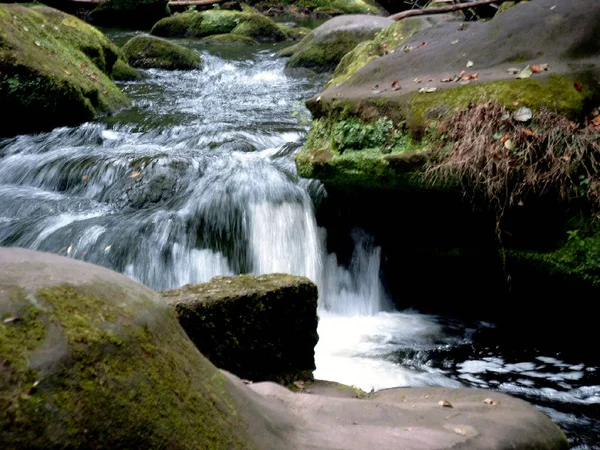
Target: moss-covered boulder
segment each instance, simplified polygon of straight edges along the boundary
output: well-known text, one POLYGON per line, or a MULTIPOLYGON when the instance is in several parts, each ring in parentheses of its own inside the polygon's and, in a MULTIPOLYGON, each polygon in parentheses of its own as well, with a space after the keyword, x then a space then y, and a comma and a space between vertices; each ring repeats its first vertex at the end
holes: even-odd
POLYGON ((129 104, 129 100, 110 79, 115 64, 120 56, 120 51, 98 30, 74 17, 57 10, 39 5, 0 4, 0 104, 4 113, 0 125, 0 136, 50 129, 57 126, 78 124, 103 113, 114 111, 129 104))
POLYGON ((200 55, 196 52, 192 50, 157 37, 149 36, 136 36, 127 42, 122 49, 128 61, 132 66, 142 68, 156 68, 170 70, 187 70, 200 68, 202 63, 200 55))
POLYGON ((191 11, 165 18, 159 21, 152 27, 151 34, 164 37, 203 37, 229 33, 254 39, 258 41, 280 41, 286 39, 286 35, 273 20, 259 14, 226 10, 212 10, 200 12, 191 11))
POLYGON ((253 380, 273 380, 287 383, 296 379, 312 379, 312 372, 315 368, 314 348, 318 340, 317 330, 317 288, 308 278, 281 274, 256 276, 242 275, 234 277, 216 277, 208 283, 187 286, 162 293, 164 297, 174 308, 181 324, 198 348, 212 363, 241 377, 253 380))
POLYGON ((391 20, 385 18, 362 15, 344 15, 329 20, 304 37, 296 47, 294 52, 285 65, 289 68, 307 68, 319 72, 326 72, 333 71, 344 55, 354 48, 360 42, 373 39, 376 34, 383 29, 393 24, 391 20))
POLYGON ((235 391, 228 380, 207 360, 202 356, 187 337, 166 303, 153 291, 121 275, 103 268, 62 257, 20 249, 0 249, 0 430, 0 447, 4 449, 83 448, 110 448, 115 449, 150 448, 191 449, 206 448, 254 448, 247 426, 234 400, 235 391))
POLYGON ((254 45, 257 43, 254 39, 247 37, 229 33, 227 34, 219 34, 205 37, 200 40, 201 43, 208 45, 240 46, 249 45, 254 45))
POLYGON ((88 14, 87 19, 92 23, 105 26, 119 26, 131 28, 144 28, 149 27, 157 21, 164 17, 169 15, 168 0, 104 0, 93 10, 88 14))
MULTIPOLYGON (((358 181, 383 188, 404 185, 407 178, 421 180, 419 173, 407 173, 403 164, 400 169, 393 164, 404 159, 396 155, 427 151, 434 141, 443 143, 444 131, 437 126, 456 111, 477 103, 490 102, 506 107, 509 113, 526 106, 535 114, 546 108, 574 120, 582 119, 600 99, 600 41, 596 30, 600 11, 593 7, 593 0, 566 0, 556 5, 550 0, 537 0, 509 10, 489 21, 460 25, 453 22, 441 23, 413 34, 393 51, 376 58, 360 69, 345 71, 350 77, 338 84, 330 85, 322 94, 306 102, 315 119, 305 146, 296 159, 299 172, 302 176, 318 177, 327 183, 352 187, 358 181)), ((347 61, 346 70, 353 62, 347 61)))

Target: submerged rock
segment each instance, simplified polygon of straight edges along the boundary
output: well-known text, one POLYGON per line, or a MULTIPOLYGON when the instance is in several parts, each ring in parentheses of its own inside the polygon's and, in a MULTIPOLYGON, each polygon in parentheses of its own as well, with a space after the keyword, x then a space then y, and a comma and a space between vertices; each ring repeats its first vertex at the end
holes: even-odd
POLYGON ((19 133, 46 130, 63 125, 75 125, 93 118, 99 114, 114 111, 129 104, 129 100, 111 80, 113 69, 121 56, 121 51, 96 29, 76 18, 57 10, 40 5, 0 4, 0 104, 4 113, 0 125, 0 136, 14 135, 19 133))
POLYGON ((331 19, 311 32, 295 46, 293 54, 286 64, 287 68, 308 68, 318 72, 325 72, 332 71, 337 65, 345 54, 351 50, 358 44, 363 41, 372 39, 378 32, 395 23, 387 18, 362 15, 345 15, 331 19))
POLYGON ((281 274, 255 276, 243 275, 233 277, 217 277, 205 284, 187 285, 178 289, 162 292, 163 296, 174 308, 182 326, 199 349, 212 363, 241 377, 253 380, 273 380, 287 383, 297 379, 310 379, 315 368, 314 348, 318 340, 317 330, 317 288, 307 278, 281 274))
POLYGON ((209 45, 223 45, 228 46, 253 45, 257 43, 254 39, 248 37, 236 35, 229 33, 225 34, 220 34, 208 36, 200 40, 201 43, 209 45))
POLYGON ((196 69, 201 67, 202 61, 200 55, 196 52, 192 50, 157 37, 149 36, 136 36, 128 41, 123 47, 123 51, 128 61, 132 66, 142 68, 156 68, 170 70, 181 70, 196 69))

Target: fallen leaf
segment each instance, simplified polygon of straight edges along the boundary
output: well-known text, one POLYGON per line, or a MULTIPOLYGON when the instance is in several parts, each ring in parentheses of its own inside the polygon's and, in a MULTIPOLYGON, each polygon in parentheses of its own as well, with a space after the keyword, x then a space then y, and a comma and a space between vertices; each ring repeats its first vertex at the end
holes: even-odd
POLYGON ((507 71, 509 74, 514 74, 514 75, 518 74, 521 70, 517 68, 511 68, 507 69, 507 71))
POLYGON ((401 89, 401 88, 400 84, 398 80, 396 80, 392 82, 391 86, 394 91, 401 89))
POLYGON ((130 178, 135 178, 137 177, 142 173, 138 171, 139 172, 135 172, 130 175, 130 178))
POLYGON ((418 93, 431 93, 436 91, 438 89, 435 87, 430 87, 426 88, 423 88, 419 89, 418 93))
POLYGON ((577 82, 575 82, 574 85, 575 89, 582 92, 583 88, 582 84, 581 84, 577 82))
POLYGON ((534 73, 539 73, 543 71, 545 69, 543 69, 538 65, 532 65, 531 67, 531 71, 534 73))
POLYGON ((462 70, 458 76, 460 78, 462 78, 466 73, 467 72, 463 70, 463 72, 462 70))
POLYGON ((87 66, 87 64, 85 61, 80 64, 80 68, 83 69, 87 66))
POLYGON ((381 93, 383 91, 379 90, 373 90, 370 92, 374 95, 377 95, 381 93))
POLYGON ((25 32, 28 32, 29 31, 28 28, 24 26, 23 28, 25 32))
POLYGON ((468 435, 468 431, 467 430, 463 428, 457 428, 459 427, 455 428, 454 427, 454 432, 457 434, 464 436, 466 436, 468 435))
POLYGON ((513 104, 514 106, 518 106, 519 104, 519 102, 518 101, 514 101, 513 104))
POLYGON ((515 149, 515 145, 511 139, 507 139, 504 143, 504 147, 508 150, 510 151, 515 149))
POLYGON ((39 47, 40 45, 41 47, 41 43, 39 41, 35 41, 35 45, 39 47))
POLYGON ((62 70, 68 75, 71 75, 71 72, 70 72, 65 69, 62 70))
POLYGON ((526 128, 522 130, 522 132, 523 134, 529 137, 535 136, 536 134, 533 130, 529 128, 526 128))
POLYGON ((394 32, 393 35, 393 37, 397 37, 398 36, 398 32, 394 32))
POLYGON ((423 42, 416 47, 416 48, 420 48, 420 47, 428 45, 428 44, 427 42, 423 42))
POLYGON ((454 80, 454 78, 445 78, 440 80, 442 82, 453 82, 454 80))
POLYGON ((592 121, 593 124, 597 126, 600 126, 600 116, 596 116, 592 121))
POLYGON ((446 400, 442 400, 437 403, 442 407, 451 408, 453 408, 453 405, 448 401, 446 400))
POLYGON ((455 40, 450 43, 453 45, 460 43, 459 42, 459 40, 455 40))
POLYGON ((520 72, 516 77, 518 79, 523 79, 531 77, 531 76, 533 73, 530 67, 531 66, 528 66, 520 72))
POLYGON ((532 119, 533 114, 531 109, 526 107, 520 107, 514 114, 514 119, 520 122, 526 122, 532 119))
POLYGON ((406 45, 401 49, 405 52, 409 52, 411 51, 413 47, 409 45, 406 45))
MULTIPOLYGON (((496 403, 493 399, 489 398, 487 398, 484 400, 484 404, 491 405, 496 405, 496 403)), ((522 202, 518 202, 521 203, 522 206, 522 202)))
POLYGON ((417 83, 421 83, 422 80, 418 78, 416 78, 412 81, 414 81, 414 83, 419 84, 417 83))
POLYGON ((469 68, 473 66, 474 65, 473 61, 468 61, 466 65, 467 68, 469 68))
POLYGON ((14 317, 10 317, 3 320, 3 323, 6 324, 15 323, 20 321, 21 319, 21 318, 17 316, 12 316, 14 317))

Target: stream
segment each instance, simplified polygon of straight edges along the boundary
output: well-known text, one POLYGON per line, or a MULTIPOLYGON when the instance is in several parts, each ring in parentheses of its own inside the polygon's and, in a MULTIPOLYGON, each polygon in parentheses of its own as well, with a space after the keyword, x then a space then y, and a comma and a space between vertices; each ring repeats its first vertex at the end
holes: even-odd
MULTIPOLYGON (((565 430, 574 449, 600 449, 600 359, 586 350, 591 343, 578 341, 572 352, 511 341, 509 331, 484 321, 461 322, 453 318, 421 314, 416 311, 396 311, 380 277, 381 248, 374 245, 374 238, 358 228, 352 232, 354 248, 350 261, 340 263, 336 255, 327 252, 327 230, 317 224, 315 212, 327 194, 321 182, 298 178, 292 158, 302 145, 311 119, 303 100, 319 92, 326 80, 321 77, 292 78, 284 73, 284 61, 274 56, 281 45, 262 45, 248 48, 204 47, 190 41, 180 41, 199 50, 205 60, 203 69, 189 72, 145 71, 147 79, 121 85, 134 102, 130 109, 77 127, 58 128, 50 132, 0 140, 0 245, 22 247, 64 255, 112 268, 156 290, 209 281, 214 275, 283 272, 307 276, 319 286, 319 342, 316 348, 316 377, 357 386, 366 391, 403 386, 475 387, 496 390, 518 396, 536 405, 565 430)), ((131 35, 114 33, 111 38, 122 41, 131 35)))

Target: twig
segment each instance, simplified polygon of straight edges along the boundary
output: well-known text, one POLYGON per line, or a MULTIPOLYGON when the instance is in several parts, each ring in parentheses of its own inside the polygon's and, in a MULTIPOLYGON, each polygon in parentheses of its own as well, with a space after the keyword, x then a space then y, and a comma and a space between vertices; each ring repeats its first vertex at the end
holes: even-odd
POLYGON ((456 11, 494 3, 499 4, 506 0, 479 0, 474 2, 462 3, 444 7, 424 9, 415 9, 406 11, 389 16, 388 18, 397 21, 408 17, 424 15, 442 14, 444 13, 456 11))

